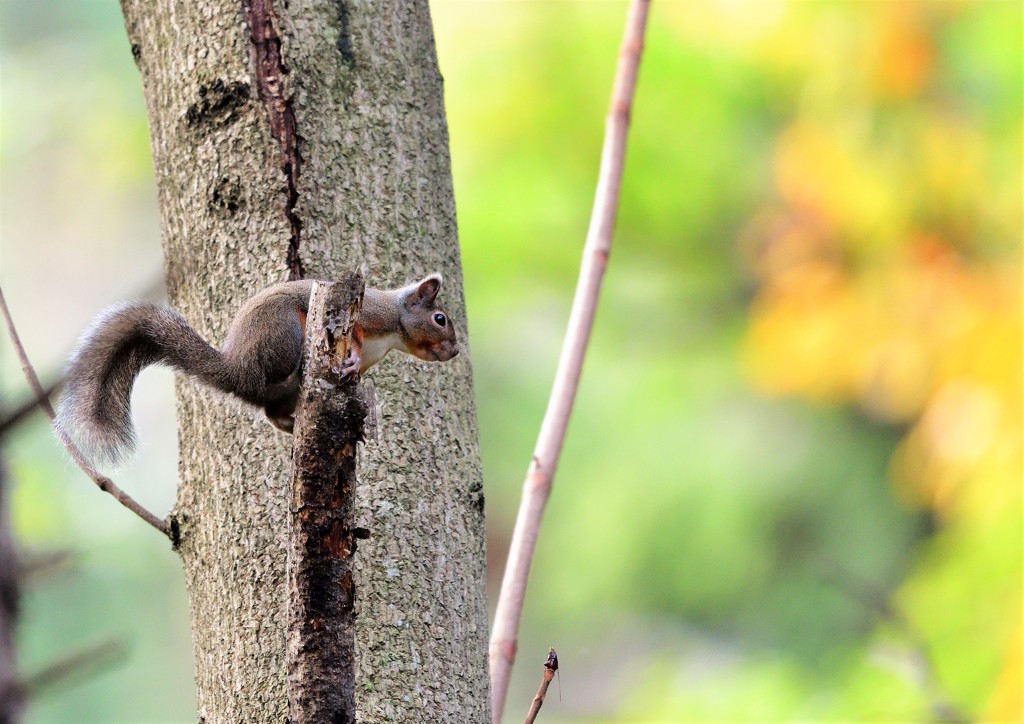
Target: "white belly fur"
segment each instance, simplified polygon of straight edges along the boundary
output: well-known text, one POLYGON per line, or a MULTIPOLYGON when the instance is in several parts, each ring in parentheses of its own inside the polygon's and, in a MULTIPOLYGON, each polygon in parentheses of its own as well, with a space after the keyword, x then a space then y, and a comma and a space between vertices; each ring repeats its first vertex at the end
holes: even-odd
POLYGON ((404 345, 399 334, 391 334, 371 339, 367 338, 364 339, 362 349, 362 361, 360 369, 361 373, 378 362, 392 349, 404 350, 404 345))

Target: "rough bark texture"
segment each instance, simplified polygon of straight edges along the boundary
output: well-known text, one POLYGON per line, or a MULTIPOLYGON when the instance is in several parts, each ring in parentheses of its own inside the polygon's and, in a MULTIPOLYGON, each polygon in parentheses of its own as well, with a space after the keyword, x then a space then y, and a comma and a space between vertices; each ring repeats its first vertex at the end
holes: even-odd
MULTIPOLYGON (((150 121, 171 301, 209 341, 219 344, 233 313, 253 291, 302 269, 307 277, 329 279, 348 269, 359 269, 371 287, 400 284, 433 270, 445 274, 442 297, 465 340, 466 331, 442 92, 426 2, 318 0, 233 0, 122 0, 131 47, 142 75, 150 121), (279 73, 271 59, 259 74, 251 22, 254 12, 272 25, 279 44, 279 73), (294 113, 294 137, 275 135, 282 107, 294 113)), ((469 356, 466 351, 450 363, 431 365, 393 354, 369 373, 377 390, 377 437, 359 451, 356 524, 370 533, 355 560, 357 709, 360 721, 486 721, 488 717, 483 502, 469 356)), ((285 591, 291 439, 270 428, 259 415, 183 381, 178 386, 180 489, 174 515, 192 613, 199 717, 212 721, 282 721, 287 715, 285 657, 287 621, 285 591)))
POLYGON ((294 472, 292 491, 290 548, 287 565, 289 623, 287 656, 289 721, 355 723, 354 587, 351 569, 357 541, 364 532, 355 528, 353 520, 357 443, 362 441, 366 408, 353 379, 343 376, 342 365, 349 350, 363 292, 363 281, 358 275, 349 274, 338 284, 317 284, 312 294, 307 322, 303 382, 295 417, 294 472))

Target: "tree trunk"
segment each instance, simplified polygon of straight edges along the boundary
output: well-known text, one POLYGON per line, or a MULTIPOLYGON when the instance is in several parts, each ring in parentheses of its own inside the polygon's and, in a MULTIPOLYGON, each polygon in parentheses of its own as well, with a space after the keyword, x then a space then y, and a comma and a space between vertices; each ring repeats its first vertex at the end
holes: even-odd
MULTIPOLYGON (((246 297, 271 282, 299 275, 332 280, 348 269, 362 271, 369 286, 394 286, 435 270, 446 276, 441 295, 454 320, 465 320, 441 84, 426 1, 266 0, 121 0, 131 47, 142 75, 150 122, 165 249, 167 287, 172 302, 210 342, 221 342, 231 317, 246 297)), ((356 706, 360 721, 487 721, 489 714, 482 488, 469 358, 465 352, 447 364, 431 365, 392 355, 368 374, 376 388, 376 435, 359 450, 355 512, 358 526, 369 532, 354 557, 356 706)), ((178 381, 180 484, 173 520, 191 604, 199 717, 211 721, 281 721, 286 718, 286 565, 291 440, 234 402, 178 381)))

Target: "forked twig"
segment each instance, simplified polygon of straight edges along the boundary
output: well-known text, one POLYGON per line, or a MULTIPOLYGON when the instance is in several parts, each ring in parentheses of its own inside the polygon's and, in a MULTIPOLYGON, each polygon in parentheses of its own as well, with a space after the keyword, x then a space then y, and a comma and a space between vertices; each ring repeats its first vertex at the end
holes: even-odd
MULTIPOLYGON (((37 396, 33 395, 30 398, 24 401, 8 412, 5 415, 0 421, 0 438, 8 433, 27 418, 35 409, 39 407, 39 402, 37 396)), ((63 379, 58 379, 43 390, 47 399, 54 395, 59 389, 63 383, 63 379)))
MULTIPOLYGON (((40 405, 38 397, 33 394, 30 398, 20 404, 12 410, 6 412, 5 416, 0 421, 0 437, 9 432, 21 422, 40 405)), ((166 292, 163 278, 157 274, 136 296, 140 298, 158 301, 166 299, 166 292)), ((51 399, 60 389, 64 382, 63 377, 58 377, 45 388, 46 398, 51 399)))
POLYGON ((591 330, 601 282, 607 263, 616 216, 623 164, 625 143, 650 0, 632 0, 620 53, 606 126, 599 178, 575 296, 552 390, 531 463, 526 476, 499 597, 489 647, 492 690, 492 716, 495 723, 500 722, 516 650, 518 630, 530 566, 536 543, 541 517, 551 490, 552 481, 578 385, 584 354, 591 330))
POLYGON ((49 418, 54 433, 67 450, 75 462, 94 482, 100 490, 111 495, 125 507, 166 536, 170 537, 170 530, 165 522, 147 510, 120 488, 111 480, 91 467, 77 447, 65 433, 52 424, 55 418, 55 412, 26 354, 0 288, 0 311, 3 315, 12 343, 19 358, 24 374, 36 397, 40 406, 49 418))
POLYGON ((858 576, 838 562, 826 559, 821 561, 822 578, 900 632, 904 637, 909 647, 909 656, 915 671, 914 680, 925 693, 934 721, 970 721, 969 717, 954 703, 949 693, 945 691, 936 672, 936 668, 927 642, 915 629, 902 610, 891 602, 888 594, 877 585, 858 576))
POLYGON ((547 690, 550 683, 558 669, 558 662, 557 655, 554 649, 549 647, 548 655, 544 665, 545 669, 540 687, 537 692, 532 701, 530 709, 525 719, 524 724, 533 724, 544 702, 547 690))

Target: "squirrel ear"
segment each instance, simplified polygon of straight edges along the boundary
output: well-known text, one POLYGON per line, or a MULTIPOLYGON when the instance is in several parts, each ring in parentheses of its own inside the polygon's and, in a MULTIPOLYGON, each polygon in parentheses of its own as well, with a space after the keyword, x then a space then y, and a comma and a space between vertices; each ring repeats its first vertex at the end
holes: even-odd
POLYGON ((408 298, 408 304, 411 306, 427 306, 432 305, 440 288, 442 280, 442 276, 437 272, 426 277, 415 285, 408 298))

